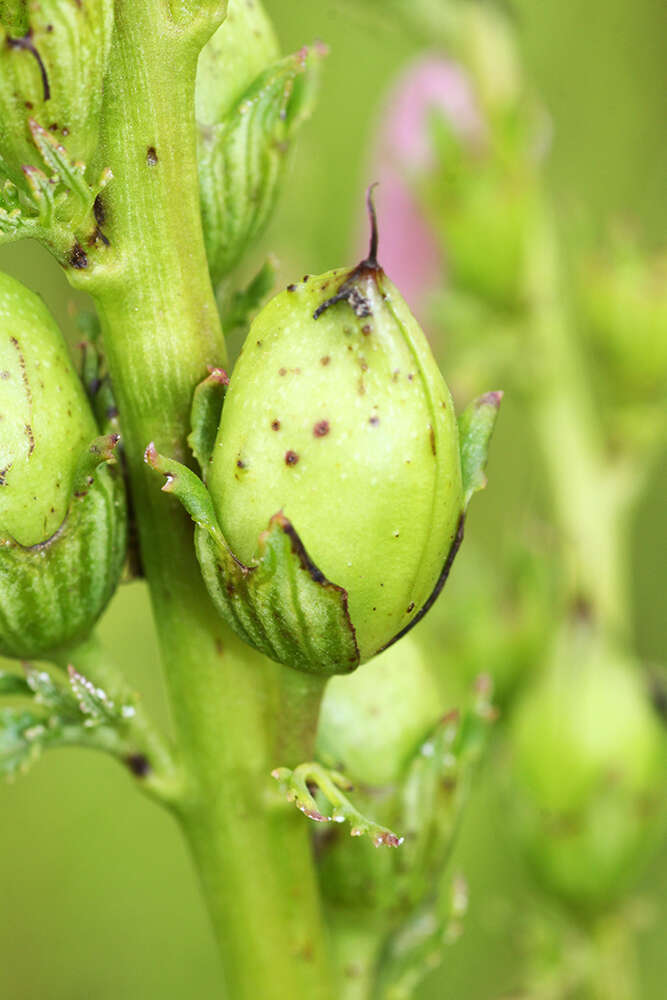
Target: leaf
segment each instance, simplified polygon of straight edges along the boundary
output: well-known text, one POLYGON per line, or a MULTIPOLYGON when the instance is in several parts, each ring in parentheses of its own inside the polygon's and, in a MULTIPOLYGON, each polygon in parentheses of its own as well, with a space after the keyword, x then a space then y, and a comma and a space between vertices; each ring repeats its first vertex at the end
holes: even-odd
POLYGON ((216 285, 235 266, 248 246, 259 234, 267 222, 277 198, 291 141, 299 125, 309 117, 313 109, 320 61, 325 53, 324 47, 316 45, 289 56, 260 74, 221 123, 201 128, 199 148, 199 172, 203 227, 211 276, 216 285))
POLYGON ((0 696, 15 695, 30 695, 31 691, 25 679, 16 673, 0 670, 0 696))
POLYGON ((487 480, 484 470, 487 462, 489 444, 503 396, 502 391, 491 391, 473 401, 459 417, 459 431, 464 500, 464 509, 466 509, 474 493, 486 488, 487 480))
POLYGON ((346 591, 328 580, 312 562, 291 522, 280 512, 273 516, 266 531, 259 537, 257 560, 247 567, 233 554, 220 528, 210 495, 201 480, 185 466, 159 455, 152 444, 146 451, 146 462, 167 479, 162 490, 175 494, 196 523, 195 542, 200 568, 210 596, 224 620, 244 641, 276 661, 304 671, 327 675, 350 672, 359 664, 360 657, 354 628, 349 617, 346 591))
POLYGON ((328 822, 341 823, 347 821, 351 826, 350 834, 354 837, 365 835, 370 837, 376 847, 385 846, 399 847, 403 842, 403 838, 366 817, 356 809, 345 795, 343 791, 350 791, 352 786, 345 776, 334 770, 330 770, 315 762, 307 762, 292 770, 285 767, 276 768, 271 774, 281 785, 289 801, 294 803, 307 817, 317 822, 328 822), (321 812, 311 790, 312 785, 316 787, 333 808, 331 814, 326 815, 321 812))
POLYGON ((225 396, 229 381, 227 373, 221 368, 209 366, 209 375, 195 389, 191 411, 191 431, 187 438, 188 444, 200 467, 204 482, 215 443, 225 396))

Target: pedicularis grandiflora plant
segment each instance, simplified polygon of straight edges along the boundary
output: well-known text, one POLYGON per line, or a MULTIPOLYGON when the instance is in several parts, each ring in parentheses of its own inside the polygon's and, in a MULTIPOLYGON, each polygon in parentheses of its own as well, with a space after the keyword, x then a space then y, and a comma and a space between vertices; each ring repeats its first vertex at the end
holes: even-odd
MULTIPOLYGON (((177 816, 197 865, 223 957, 226 995, 237 1000, 407 998, 459 929, 466 888, 445 869, 471 775, 494 717, 489 680, 478 678, 462 711, 444 701, 435 668, 410 632, 440 596, 461 543, 469 499, 484 486, 487 450, 502 394, 476 385, 458 419, 446 384, 410 306, 382 267, 382 189, 366 194, 371 246, 363 261, 312 276, 305 260, 291 284, 272 299, 270 263, 242 290, 236 267, 268 221, 284 180, 294 136, 313 110, 326 48, 318 43, 285 57, 259 0, 0 0, 0 241, 37 238, 56 256, 72 285, 92 295, 98 316, 77 375, 58 330, 40 300, 12 279, 0 277, 0 652, 25 663, 0 674, 0 769, 13 776, 49 746, 79 744, 115 754, 147 792, 177 816), (174 723, 173 742, 156 730, 94 631, 125 567, 125 576, 144 575, 150 589, 174 723), (220 313, 247 336, 233 369, 226 355, 220 313)), ((530 360, 538 431, 546 437, 561 422, 570 451, 551 463, 570 553, 569 597, 595 632, 582 640, 569 618, 550 661, 554 674, 516 714, 513 748, 523 780, 522 830, 539 869, 568 898, 605 899, 637 843, 640 805, 650 799, 659 738, 610 623, 622 625, 618 559, 597 505, 586 506, 595 456, 584 433, 588 412, 571 417, 553 380, 560 363, 577 368, 562 346, 552 231, 537 180, 535 114, 522 103, 512 47, 487 9, 454 2, 440 21, 434 5, 393 2, 392 11, 422 28, 439 23, 476 80, 485 128, 469 145, 437 121, 432 139, 451 169, 446 186, 430 171, 418 188, 436 233, 443 220, 453 288, 467 304, 461 316, 493 316, 493 329, 531 317, 539 345, 530 360), (580 654, 590 662, 588 683, 561 701, 586 719, 606 658, 615 663, 608 711, 634 705, 618 745, 589 747, 572 729, 570 784, 554 792, 550 762, 564 736, 541 703, 562 690, 562 660, 580 654), (625 779, 600 798, 599 809, 616 822, 616 852, 596 882, 587 788, 608 765, 620 771, 634 754, 625 779), (577 812, 582 842, 563 849, 542 826, 544 808, 577 812), (534 754, 544 715, 544 754, 534 754)), ((590 311, 604 326, 610 285, 601 280, 590 311)), ((543 637, 543 604, 528 615, 531 652, 543 637)), ((528 587, 533 604, 548 589, 528 587)), ((492 348, 478 370, 491 371, 492 348)))

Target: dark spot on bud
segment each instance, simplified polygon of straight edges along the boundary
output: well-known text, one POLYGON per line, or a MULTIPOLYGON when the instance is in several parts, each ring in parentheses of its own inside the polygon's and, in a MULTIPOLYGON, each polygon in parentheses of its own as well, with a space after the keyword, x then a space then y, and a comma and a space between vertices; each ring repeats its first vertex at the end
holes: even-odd
POLYGON ((242 469, 246 468, 246 466, 242 459, 238 458, 240 459, 237 459, 236 464, 237 468, 242 469))
POLYGON ((371 327, 368 323, 362 327, 362 333, 366 336, 370 335, 371 331, 371 327))
POLYGON ((302 280, 304 284, 305 283, 309 280, 309 275, 304 275, 302 280))
POLYGON ((256 345, 259 349, 262 345, 262 341, 261 340, 257 340, 256 343, 256 345))
POLYGON ((66 138, 70 134, 69 129, 68 127, 64 126, 63 127, 61 131, 62 135, 66 138))
POLYGON ((278 374, 281 376, 283 376, 287 374, 287 369, 283 367, 281 369, 280 367, 278 374))
POLYGON ((330 362, 331 358, 327 355, 328 356, 323 356, 320 360, 321 365, 323 366, 327 366, 330 362))
POLYGON ((299 460, 298 454, 292 450, 288 450, 285 455, 285 463, 289 466, 293 466, 297 464, 299 460))
POLYGON ((313 429, 313 433, 315 437, 322 437, 326 436, 329 432, 330 428, 330 423, 326 420, 321 420, 314 425, 313 429))
POLYGON ((373 426, 378 426, 380 422, 380 418, 376 415, 372 415, 369 419, 369 423, 373 426))
POLYGON ((408 607, 406 613, 410 614, 414 609, 415 607, 415 603, 411 602, 408 607))
POLYGON ((31 110, 35 107, 31 101, 25 101, 25 105, 26 109, 31 110))
POLYGON ((94 217, 99 227, 105 224, 106 218, 106 210, 100 193, 95 198, 93 206, 94 217))
POLYGON ((414 374, 412 373, 408 373, 407 377, 408 379, 408 381, 412 381, 414 378, 414 374))
POLYGON ((57 123, 51 123, 48 127, 50 131, 55 132, 57 132, 59 127, 57 123))
POLYGON ((287 291, 289 292, 293 292, 297 290, 297 285, 295 284, 291 284, 287 286, 287 291))
POLYGON ((86 254, 77 239, 70 251, 69 258, 69 263, 74 269, 83 270, 88 267, 88 258, 86 254))
POLYGON ((279 431, 281 426, 280 420, 276 419, 275 419, 271 421, 271 426, 272 430, 277 431, 279 431))
POLYGON ((134 776, 138 778, 144 778, 151 772, 151 766, 146 756, 140 753, 128 755, 125 759, 126 765, 134 776))
POLYGON ((156 150, 154 146, 148 146, 146 154, 146 162, 149 167, 155 167, 158 163, 158 158, 156 150))
POLYGON ((436 439, 434 429, 432 425, 429 425, 429 434, 431 450, 434 456, 437 454, 437 450, 436 439))

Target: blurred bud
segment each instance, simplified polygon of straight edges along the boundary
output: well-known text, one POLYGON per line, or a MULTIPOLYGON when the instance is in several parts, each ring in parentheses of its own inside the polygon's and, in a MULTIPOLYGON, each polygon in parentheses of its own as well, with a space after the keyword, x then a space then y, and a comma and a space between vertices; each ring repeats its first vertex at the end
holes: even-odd
POLYGON ((98 143, 98 122, 103 94, 103 83, 110 47, 114 13, 113 0, 82 3, 77 0, 23 0, 0 6, 0 165, 14 184, 24 185, 24 167, 42 168, 44 164, 35 144, 30 125, 31 118, 60 141, 65 140, 71 160, 89 162, 98 143))
POLYGON ((543 675, 521 701, 511 721, 510 735, 515 789, 512 811, 517 818, 519 834, 541 880, 551 890, 579 908, 596 908, 624 892, 632 881, 660 829, 664 802, 665 736, 643 688, 642 676, 635 663, 626 661, 600 637, 583 629, 563 632, 543 675))
POLYGON ((606 374, 616 399, 618 394, 627 401, 645 402, 662 398, 667 388, 667 252, 651 256, 643 252, 630 236, 618 233, 606 253, 589 258, 580 269, 579 296, 585 327, 602 369, 606 374))
POLYGON ((403 777, 414 754, 444 711, 443 700, 419 644, 410 637, 406 637, 350 677, 334 677, 328 684, 323 702, 317 736, 317 753, 319 758, 342 771, 356 784, 379 786, 395 784, 403 777))
POLYGON ((0 653, 29 659, 86 634, 104 609, 118 582, 124 560, 126 533, 126 517, 122 479, 107 463, 112 459, 118 436, 97 437, 98 429, 58 328, 39 298, 13 279, 0 274, 0 653))
POLYGON ((506 12, 491 4, 465 2, 459 5, 459 16, 457 20, 458 49, 465 65, 475 83, 477 96, 485 114, 493 114, 513 107, 520 100, 522 82, 517 50, 515 29, 506 12))

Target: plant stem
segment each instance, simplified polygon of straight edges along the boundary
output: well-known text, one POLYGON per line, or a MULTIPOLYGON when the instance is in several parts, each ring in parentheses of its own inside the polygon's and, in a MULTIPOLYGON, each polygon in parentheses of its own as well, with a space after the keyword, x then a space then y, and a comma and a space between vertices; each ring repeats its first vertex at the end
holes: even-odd
POLYGON ((328 972, 308 825, 294 809, 281 801, 269 771, 277 764, 279 689, 276 666, 253 652, 227 630, 209 601, 194 554, 192 525, 178 503, 159 491, 159 482, 143 463, 143 450, 152 439, 160 451, 187 463, 190 404, 195 384, 207 375, 206 364, 225 363, 224 347, 204 251, 199 208, 193 95, 198 49, 175 29, 155 0, 117 0, 114 44, 105 89, 102 155, 116 177, 105 196, 107 251, 93 263, 83 282, 96 298, 102 321, 106 354, 117 398, 140 537, 142 560, 152 597, 178 745, 189 783, 178 813, 200 874, 221 949, 228 995, 236 1000, 291 1000, 302 995, 317 1000, 329 997, 328 972))

